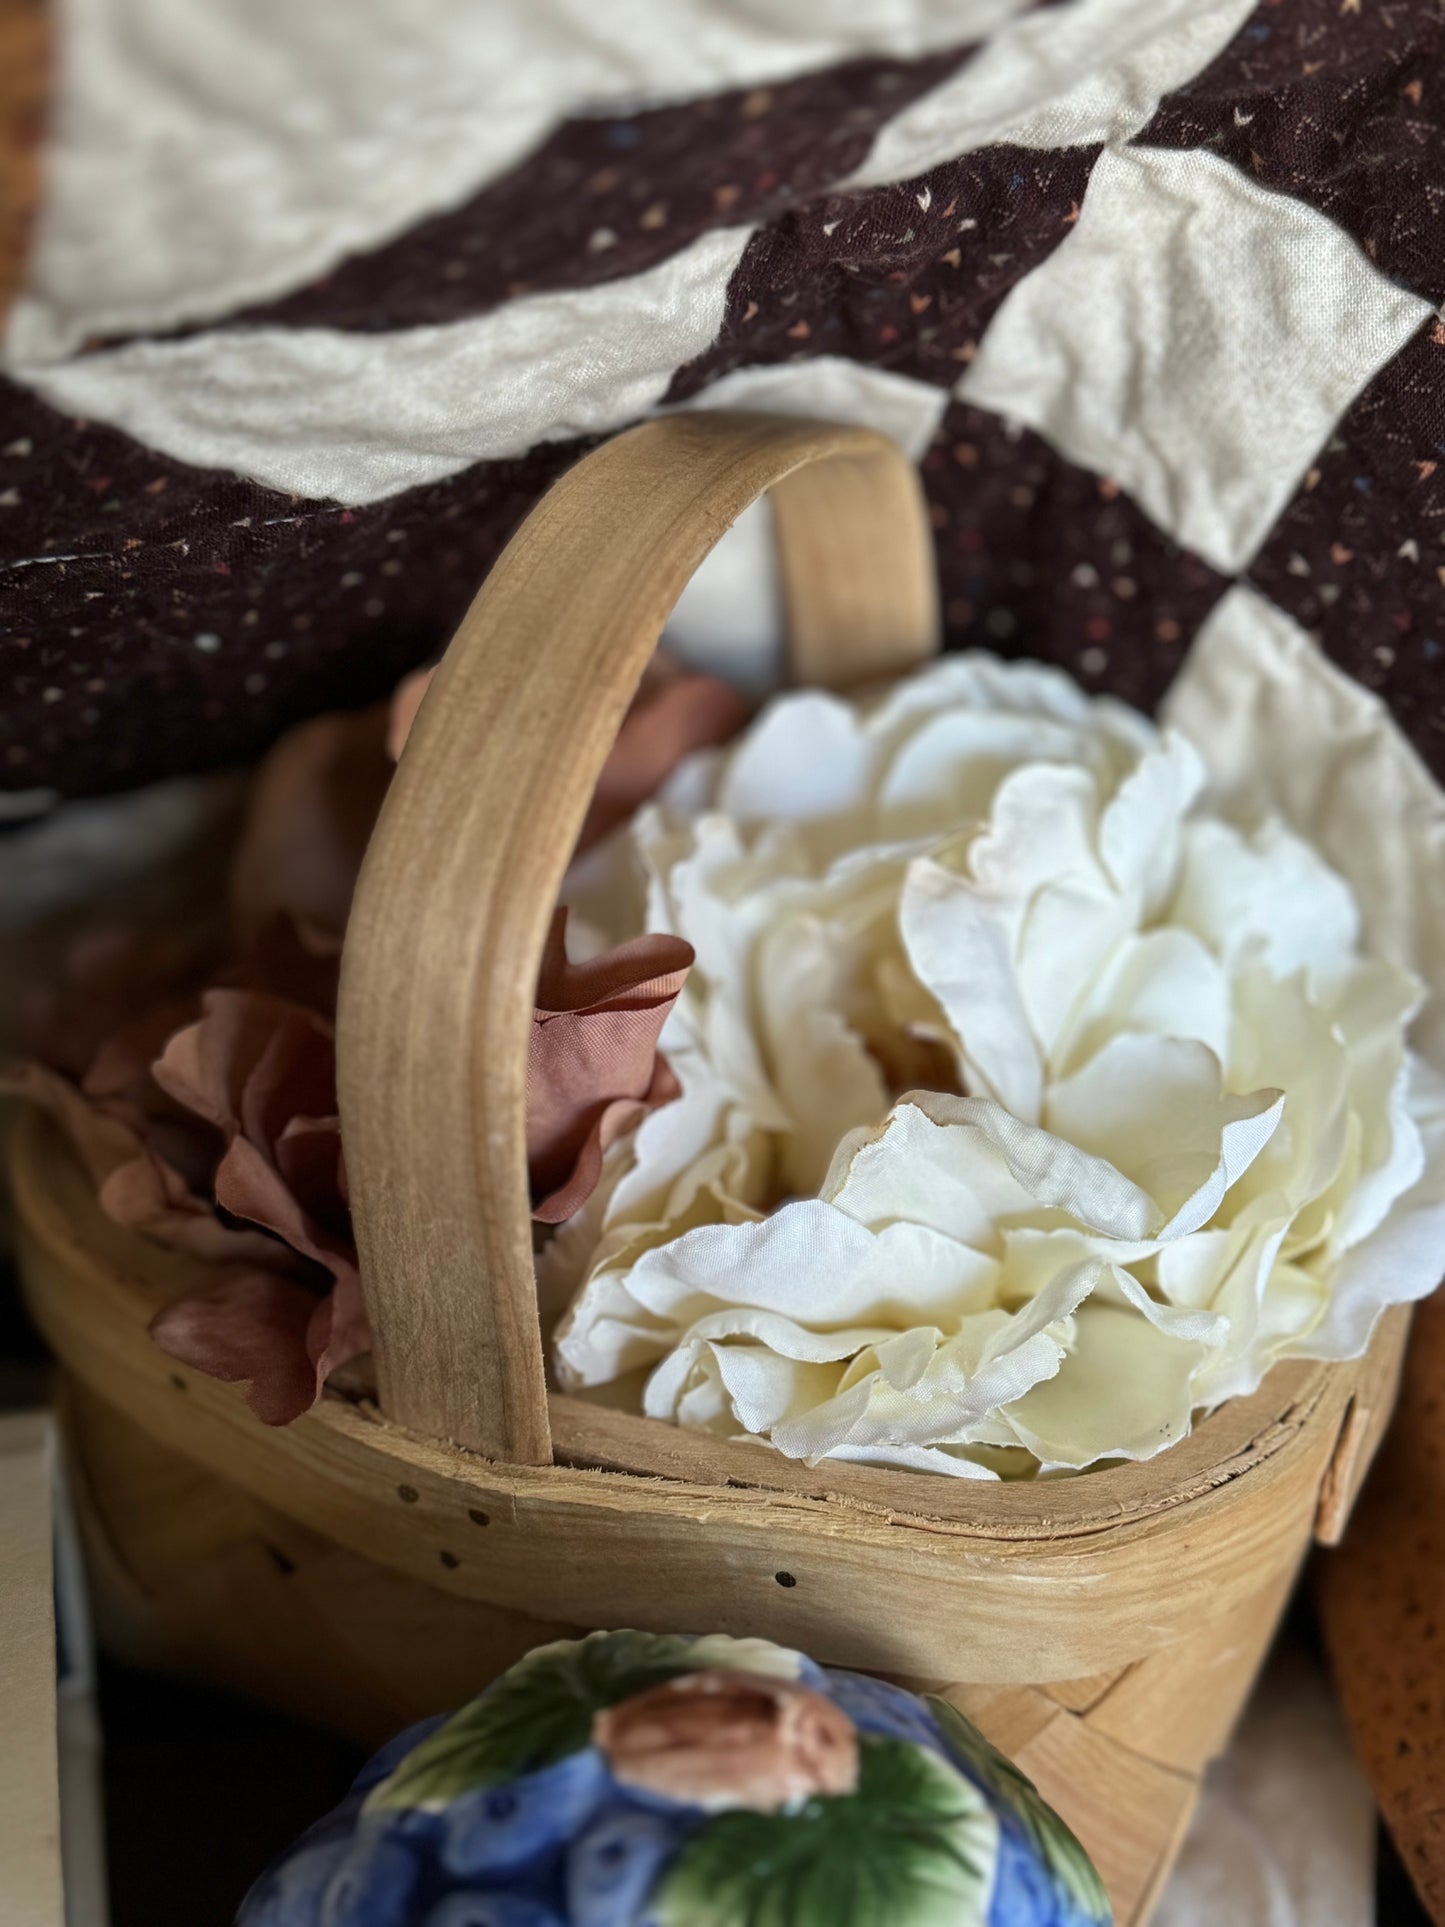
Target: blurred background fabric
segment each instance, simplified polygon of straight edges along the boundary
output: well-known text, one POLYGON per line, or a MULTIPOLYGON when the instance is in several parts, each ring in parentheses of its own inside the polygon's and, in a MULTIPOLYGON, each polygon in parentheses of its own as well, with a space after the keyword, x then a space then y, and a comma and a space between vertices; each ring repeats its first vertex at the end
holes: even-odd
POLYGON ((1229 1922, 1235 1927, 1372 1927, 1404 1927, 1409 1915, 1376 1914, 1374 1802, 1325 1676, 1300 1640, 1285 1638, 1258 1687, 1228 1754, 1210 1771, 1192 1826, 1155 1915, 1154 1927, 1202 1927, 1229 1922))

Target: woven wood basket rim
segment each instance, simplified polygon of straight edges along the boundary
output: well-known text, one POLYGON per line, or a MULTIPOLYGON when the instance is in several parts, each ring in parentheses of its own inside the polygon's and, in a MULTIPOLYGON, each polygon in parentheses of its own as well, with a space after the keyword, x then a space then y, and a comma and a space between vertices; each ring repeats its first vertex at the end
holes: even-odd
POLYGON ((1389 1314, 1365 1359, 1346 1365, 1287 1363, 1155 1460, 1029 1484, 975 1482, 851 1465, 798 1466, 765 1446, 720 1441, 549 1393, 543 1373, 523 1157, 526 1043, 544 927, 598 771, 668 611, 703 555, 744 505, 771 490, 794 642, 810 682, 900 670, 930 654, 938 629, 929 529, 917 476, 891 443, 867 431, 766 417, 718 415, 652 422, 598 449, 552 489, 495 565, 431 687, 372 839, 347 935, 338 1036, 343 1133, 381 1396, 357 1374, 289 1428, 270 1432, 247 1412, 240 1390, 176 1367, 146 1334, 159 1305, 205 1286, 210 1268, 109 1223, 82 1168, 46 1118, 24 1117, 14 1138, 14 1174, 25 1288, 39 1325, 69 1370, 155 1437, 319 1532, 443 1589, 536 1613, 557 1593, 574 1623, 621 1624, 714 1620, 745 1573, 736 1622, 851 1662, 924 1675, 967 1636, 981 1677, 1070 1679, 1119 1665, 1189 1635, 1202 1610, 1225 1612, 1294 1569, 1325 1492, 1338 1530, 1388 1411, 1408 1314, 1389 1314))
MULTIPOLYGON (((1365 1360, 1340 1365, 1293 1360, 1275 1367, 1255 1394, 1228 1402, 1199 1421, 1187 1437, 1150 1462, 1116 1464, 1063 1480, 992 1483, 825 1462, 811 1468, 783 1462, 767 1447, 698 1442, 678 1429, 554 1394, 555 1467, 597 1482, 664 1485, 677 1496, 729 1492, 811 1509, 832 1502, 855 1524, 915 1528, 956 1538, 1040 1544, 1086 1541, 1153 1524, 1220 1498, 1325 1427, 1338 1432, 1365 1360), (635 1463, 639 1436, 664 1465, 635 1463)), ((31 1266, 23 1272, 30 1309, 59 1356, 99 1393, 121 1403, 103 1357, 123 1345, 126 1358, 175 1391, 210 1394, 240 1415, 259 1441, 285 1457, 288 1436, 342 1419, 359 1420, 401 1458, 413 1449, 453 1456, 457 1470, 545 1480, 554 1467, 511 1467, 397 1424, 381 1413, 367 1361, 333 1379, 316 1411, 287 1428, 264 1428, 245 1411, 243 1392, 178 1366, 153 1347, 146 1328, 161 1307, 214 1281, 214 1268, 106 1220, 78 1158, 52 1119, 34 1112, 16 1121, 12 1161, 23 1242, 63 1261, 63 1283, 31 1266), (98 1347, 75 1342, 88 1320, 105 1336, 98 1347)), ((1399 1307, 1381 1320, 1378 1349, 1390 1347, 1409 1314, 1399 1307)))

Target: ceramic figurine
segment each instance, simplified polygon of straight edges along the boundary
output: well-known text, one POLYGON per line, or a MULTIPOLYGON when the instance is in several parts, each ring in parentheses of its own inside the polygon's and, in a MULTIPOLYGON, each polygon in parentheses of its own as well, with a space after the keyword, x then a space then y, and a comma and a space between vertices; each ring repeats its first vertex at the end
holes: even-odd
POLYGON ((1084 1850, 1024 1777, 949 1705, 852 1672, 829 1669, 767 1641, 623 1631, 536 1649, 460 1712, 407 1731, 373 1758, 344 1802, 259 1881, 242 1907, 238 1927, 1089 1927, 1111 1920, 1108 1900, 1084 1850))

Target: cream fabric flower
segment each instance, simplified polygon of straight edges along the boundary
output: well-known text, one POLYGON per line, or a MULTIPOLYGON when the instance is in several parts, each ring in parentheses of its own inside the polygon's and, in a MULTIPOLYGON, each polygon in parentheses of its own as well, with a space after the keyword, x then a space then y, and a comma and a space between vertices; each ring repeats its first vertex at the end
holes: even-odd
POLYGON ((550 1292, 582 1286, 556 1334, 556 1369, 573 1390, 625 1382, 645 1413, 722 1434, 761 1437, 791 1456, 896 1463, 978 1478, 1152 1455, 1188 1431, 1193 1412, 1254 1389, 1279 1357, 1356 1355, 1383 1305, 1423 1295, 1437 1280, 1445 1228, 1445 1084, 1405 1048, 1422 990, 1406 971, 1364 954, 1350 888, 1281 820, 1230 823, 1207 807, 1203 761, 1187 740, 1042 668, 960 656, 860 705, 813 692, 777 699, 730 752, 699 759, 572 879, 575 909, 610 943, 649 928, 692 943, 698 960, 660 1039, 683 1093, 613 1151, 598 1194, 544 1261, 550 1292))

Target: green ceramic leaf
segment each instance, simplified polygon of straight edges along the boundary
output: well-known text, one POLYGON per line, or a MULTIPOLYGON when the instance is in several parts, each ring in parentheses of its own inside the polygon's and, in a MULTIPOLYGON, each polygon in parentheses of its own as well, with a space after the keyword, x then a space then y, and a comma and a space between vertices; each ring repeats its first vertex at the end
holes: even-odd
POLYGON ((1080 1843, 1056 1812, 1043 1800, 1030 1780, 945 1699, 929 1695, 928 1702, 952 1751, 967 1764, 998 1805, 1013 1812, 1058 1887, 1087 1918, 1106 1924, 1112 1919, 1111 1905, 1096 1870, 1080 1843))
POLYGON ((713 1817, 685 1846, 666 1874, 652 1906, 659 1927, 982 1927, 992 1887, 997 1847, 997 1822, 978 1789, 939 1756, 905 1741, 861 1736, 859 1786, 854 1795, 812 1798, 794 1812, 767 1814, 736 1810, 713 1817))
POLYGON ((500 1783, 551 1764, 589 1745, 595 1712, 691 1669, 691 1642, 685 1638, 621 1631, 538 1648, 513 1667, 484 1697, 470 1704, 414 1749, 368 1797, 368 1808, 439 1807, 466 1791, 500 1783))

